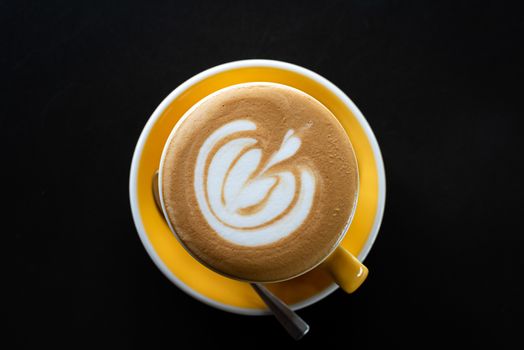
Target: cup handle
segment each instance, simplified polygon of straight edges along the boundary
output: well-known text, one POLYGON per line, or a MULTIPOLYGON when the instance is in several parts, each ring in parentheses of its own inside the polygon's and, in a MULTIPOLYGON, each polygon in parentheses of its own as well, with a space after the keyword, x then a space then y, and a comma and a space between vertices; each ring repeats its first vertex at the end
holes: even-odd
POLYGON ((323 264, 323 266, 337 284, 347 293, 352 293, 357 290, 367 277, 368 275, 368 269, 355 257, 347 250, 339 245, 335 251, 331 254, 323 264))

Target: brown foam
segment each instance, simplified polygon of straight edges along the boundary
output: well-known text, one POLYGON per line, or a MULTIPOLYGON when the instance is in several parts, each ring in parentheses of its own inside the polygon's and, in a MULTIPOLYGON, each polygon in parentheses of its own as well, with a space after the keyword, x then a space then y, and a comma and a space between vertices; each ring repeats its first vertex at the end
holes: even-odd
MULTIPOLYGON (((291 88, 275 84, 257 83, 220 92, 201 104, 181 121, 166 150, 162 171, 162 194, 168 217, 180 240, 193 256, 212 269, 231 277, 252 281, 274 281, 288 279, 309 270, 320 262, 329 254, 344 232, 355 205, 358 183, 357 165, 352 147, 345 131, 329 110, 310 96, 291 88), (256 146, 263 150, 260 168, 280 146, 287 131, 293 128, 303 141, 296 155, 272 167, 268 172, 274 172, 294 166, 304 166, 314 170, 316 178, 316 191, 310 214, 302 225, 291 234, 275 242, 259 246, 241 246, 223 238, 212 229, 200 212, 194 189, 194 168, 199 149, 206 138, 223 124, 239 119, 251 120, 257 124, 257 129, 247 133, 260 141, 256 146)), ((255 206, 239 210, 240 214, 248 214, 259 209, 255 206)))

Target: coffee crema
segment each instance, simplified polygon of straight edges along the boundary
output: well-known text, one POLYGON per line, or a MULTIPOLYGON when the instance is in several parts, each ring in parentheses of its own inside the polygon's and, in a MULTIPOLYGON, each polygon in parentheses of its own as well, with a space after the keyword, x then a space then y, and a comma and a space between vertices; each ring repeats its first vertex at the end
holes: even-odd
POLYGON ((225 88, 205 98, 188 111, 174 128, 166 145, 161 170, 161 193, 166 215, 179 240, 194 257, 215 271, 237 279, 265 282, 289 279, 315 267, 332 251, 346 231, 356 203, 358 180, 357 164, 350 141, 344 130, 332 113, 318 101, 303 92, 283 85, 271 83, 248 83, 225 88))

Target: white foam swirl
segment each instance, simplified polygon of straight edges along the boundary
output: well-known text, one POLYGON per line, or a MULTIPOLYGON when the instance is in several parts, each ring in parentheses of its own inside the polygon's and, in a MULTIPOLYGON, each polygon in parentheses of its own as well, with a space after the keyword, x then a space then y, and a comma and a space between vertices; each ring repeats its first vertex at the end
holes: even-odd
POLYGON ((256 123, 246 120, 237 120, 224 125, 211 134, 205 141, 199 151, 195 168, 194 187, 199 208, 210 226, 225 239, 242 246, 254 246, 272 243, 294 232, 308 218, 313 202, 316 183, 314 173, 306 166, 278 172, 268 172, 271 167, 295 155, 301 146, 301 139, 290 129, 286 134, 278 151, 273 154, 262 169, 255 174, 262 158, 262 149, 254 147, 258 141, 253 137, 240 136, 234 139, 234 133, 257 130, 256 123), (216 152, 212 154, 218 144, 227 137, 233 137, 221 146, 216 152))

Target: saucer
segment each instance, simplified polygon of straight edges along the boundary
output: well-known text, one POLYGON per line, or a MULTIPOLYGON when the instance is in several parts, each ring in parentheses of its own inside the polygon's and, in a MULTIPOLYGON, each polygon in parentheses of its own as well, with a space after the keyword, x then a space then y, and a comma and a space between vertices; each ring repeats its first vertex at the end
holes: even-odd
MULTIPOLYGON (((198 101, 217 90, 235 84, 250 82, 273 82, 295 87, 314 97, 332 111, 347 132, 354 148, 359 166, 359 196, 353 220, 345 237, 341 244, 361 260, 365 259, 378 233, 384 211, 385 199, 385 178, 384 167, 378 143, 367 121, 355 105, 341 90, 321 76, 304 68, 287 63, 269 60, 245 60, 223 64, 200 73, 183 83, 164 99, 146 123, 136 146, 131 165, 129 190, 133 218, 140 238, 147 252, 164 275, 178 287, 198 300, 225 311, 249 315, 261 315, 269 313, 263 302, 247 283, 227 278, 208 269, 192 258, 178 242, 155 205, 151 185, 152 178, 158 167, 164 145, 172 129, 181 116, 198 101)), ((326 297, 338 288, 323 269, 316 269, 291 280, 267 285, 270 290, 295 310, 308 306, 326 297)))

